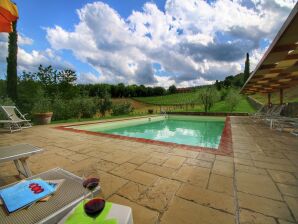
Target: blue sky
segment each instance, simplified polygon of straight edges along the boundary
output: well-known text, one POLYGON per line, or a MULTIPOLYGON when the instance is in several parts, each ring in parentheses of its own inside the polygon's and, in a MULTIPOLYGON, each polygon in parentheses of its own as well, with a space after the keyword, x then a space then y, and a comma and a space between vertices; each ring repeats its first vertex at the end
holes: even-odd
MULTIPOLYGON (((26 45, 22 47, 28 51, 37 50, 43 50, 50 47, 49 43, 45 38, 46 33, 43 27, 50 27, 54 25, 58 25, 70 30, 73 29, 73 25, 79 21, 76 10, 83 7, 85 4, 95 2, 94 0, 77 0, 73 1, 67 0, 53 0, 49 1, 31 0, 27 1, 21 0, 13 0, 17 5, 19 10, 18 31, 34 40, 34 45, 26 45)), ((116 10, 119 14, 125 18, 129 16, 133 10, 141 10, 146 1, 140 0, 131 0, 125 1, 125 4, 121 4, 119 0, 112 0, 108 1, 101 1, 108 4, 116 10)), ((84 72, 93 71, 92 67, 85 63, 82 63, 78 60, 68 51, 62 52, 63 58, 71 63, 76 65, 75 68, 78 72, 84 72)), ((163 11, 165 2, 164 0, 154 1, 158 8, 163 11)))
MULTIPOLYGON (((271 41, 294 6, 295 0, 268 0, 264 1, 242 0, 233 1, 225 0, 159 0, 152 1, 130 0, 108 0, 104 1, 78 0, 74 1, 64 0, 41 1, 37 0, 15 0, 19 10, 18 31, 19 35, 18 71, 34 71, 40 63, 46 66, 50 64, 59 69, 71 68, 78 72, 78 82, 87 83, 101 82, 114 83, 118 82, 168 86, 172 84, 179 86, 191 86, 211 83, 217 79, 222 80, 225 76, 234 75, 242 71, 245 54, 249 52, 251 56, 252 69, 258 62, 271 41)), ((0 33, 0 47, 4 50, 0 51, 0 77, 4 78, 6 69, 7 35, 0 33)))

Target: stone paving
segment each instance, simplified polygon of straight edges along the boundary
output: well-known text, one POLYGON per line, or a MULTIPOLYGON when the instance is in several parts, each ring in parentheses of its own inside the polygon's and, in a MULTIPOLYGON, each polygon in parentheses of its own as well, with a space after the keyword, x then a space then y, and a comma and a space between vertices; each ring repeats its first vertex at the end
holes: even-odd
MULTIPOLYGON (((136 224, 167 223, 233 224, 283 224, 298 223, 298 138, 289 134, 271 130, 263 124, 255 123, 246 117, 231 117, 234 157, 214 155, 209 153, 184 150, 177 148, 154 145, 149 144, 64 131, 53 129, 54 125, 44 126, 38 126, 12 134, 0 134, 0 145, 10 145, 20 143, 27 143, 42 147, 47 150, 42 154, 32 156, 29 161, 30 167, 34 174, 56 167, 62 167, 78 175, 95 175, 100 177, 102 189, 100 196, 110 201, 130 206, 133 210, 133 217, 136 224)), ((12 162, 0 163, 0 186, 16 181, 16 170, 12 162)))

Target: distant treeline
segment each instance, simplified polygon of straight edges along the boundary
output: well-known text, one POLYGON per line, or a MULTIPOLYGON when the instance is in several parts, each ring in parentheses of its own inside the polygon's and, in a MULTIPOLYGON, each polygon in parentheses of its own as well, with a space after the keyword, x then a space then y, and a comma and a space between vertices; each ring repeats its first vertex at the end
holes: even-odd
MULTIPOLYGON (((132 97, 138 97, 161 96, 169 94, 173 94, 179 92, 187 92, 194 91, 199 88, 203 88, 206 86, 200 86, 178 89, 174 84, 167 89, 159 86, 154 87, 132 84, 134 85, 124 85, 123 83, 115 84, 107 84, 103 83, 95 84, 75 84, 77 77, 76 73, 74 71, 68 70, 59 71, 52 68, 51 66, 47 67, 40 66, 37 73, 23 73, 23 75, 19 77, 18 81, 19 91, 23 85, 28 86, 27 82, 31 82, 30 91, 34 90, 37 86, 44 86, 49 95, 57 96, 57 94, 61 93, 71 98, 77 95, 93 97, 102 97, 108 94, 111 98, 132 97)), ((238 87, 242 87, 244 83, 244 74, 241 73, 234 76, 228 76, 222 81, 215 80, 215 86, 219 91, 221 88, 238 87)), ((0 94, 1 96, 5 95, 6 89, 6 80, 0 80, 0 94)))

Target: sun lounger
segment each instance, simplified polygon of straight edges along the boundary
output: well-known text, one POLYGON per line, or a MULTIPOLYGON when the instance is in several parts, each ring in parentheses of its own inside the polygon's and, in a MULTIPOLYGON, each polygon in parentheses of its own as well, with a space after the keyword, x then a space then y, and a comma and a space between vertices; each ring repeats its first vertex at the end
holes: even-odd
POLYGON ((284 109, 286 105, 282 104, 283 105, 276 105, 276 106, 271 112, 269 115, 263 117, 263 119, 264 121, 269 123, 270 125, 271 130, 273 127, 273 120, 276 119, 281 118, 281 114, 284 109))
POLYGON ((272 107, 267 107, 269 106, 262 107, 264 108, 260 111, 251 116, 252 120, 253 118, 255 122, 256 121, 264 118, 265 117, 270 116, 271 113, 276 109, 277 105, 272 105, 272 107))
POLYGON ((27 159, 32 155, 43 151, 43 149, 27 144, 18 144, 20 145, 6 146, 0 147, 0 162, 14 161, 14 163, 19 173, 19 175, 21 174, 25 176, 25 177, 29 177, 32 175, 27 163, 27 159))
MULTIPOLYGON (((3 207, 4 206, 0 207, 0 223, 3 224, 19 223, 26 224, 40 223, 44 223, 48 224, 57 223, 79 203, 83 200, 85 196, 89 196, 91 193, 87 191, 82 185, 83 179, 67 171, 60 168, 56 168, 34 176, 27 179, 33 179, 40 178, 46 180, 59 180, 64 179, 63 183, 50 199, 46 202, 37 202, 28 208, 23 209, 12 213, 8 215, 3 207)), ((98 193, 100 189, 99 185, 93 192, 98 193)), ((10 185, 2 187, 2 189, 10 186, 10 185)))
POLYGON ((26 114, 22 114, 18 109, 16 106, 1 106, 2 109, 5 113, 7 117, 7 120, 11 121, 10 126, 11 133, 14 130, 22 129, 24 128, 28 128, 32 127, 30 120, 26 119, 26 114))
POLYGON ((16 131, 20 131, 22 130, 21 126, 17 123, 15 123, 11 120, 0 120, 0 124, 4 126, 9 128, 11 133, 16 131))
POLYGON ((272 127, 280 131, 282 131, 286 128, 288 128, 292 129, 291 133, 296 136, 298 136, 298 118, 284 117, 281 117, 277 118, 273 118, 272 121, 272 127))

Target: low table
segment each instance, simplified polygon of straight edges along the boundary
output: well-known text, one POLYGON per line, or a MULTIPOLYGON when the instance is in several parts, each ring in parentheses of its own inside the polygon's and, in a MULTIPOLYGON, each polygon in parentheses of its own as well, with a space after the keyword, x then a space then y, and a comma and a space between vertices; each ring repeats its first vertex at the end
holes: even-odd
POLYGON ((19 175, 21 174, 25 176, 26 177, 30 177, 32 174, 29 168, 27 163, 27 159, 32 155, 37 154, 35 153, 40 153, 44 150, 43 149, 27 144, 19 144, 17 145, 0 147, 0 163, 4 162, 11 161, 13 160, 16 167, 19 173, 19 175))
MULTIPOLYGON (((27 179, 32 179, 41 178, 45 180, 59 180, 64 179, 64 182, 62 184, 50 199, 46 202, 37 202, 31 206, 15 212, 8 214, 3 206, 0 207, 0 224, 7 224, 18 223, 23 224, 44 223, 48 224, 57 223, 79 203, 83 200, 85 196, 90 196, 91 193, 84 188, 82 184, 83 183, 83 179, 67 171, 60 168, 56 168, 34 176, 27 179)), ((95 194, 99 192, 100 188, 99 186, 93 191, 95 194)), ((6 186, 2 187, 1 189, 11 186, 13 184, 6 186)))
MULTIPOLYGON (((106 218, 107 219, 113 219, 111 218, 117 219, 118 223, 119 224, 133 224, 132 210, 130 207, 117 204, 113 203, 110 211, 106 218)), ((75 209, 74 207, 63 219, 62 218, 58 224, 63 224, 72 213, 75 209)))

